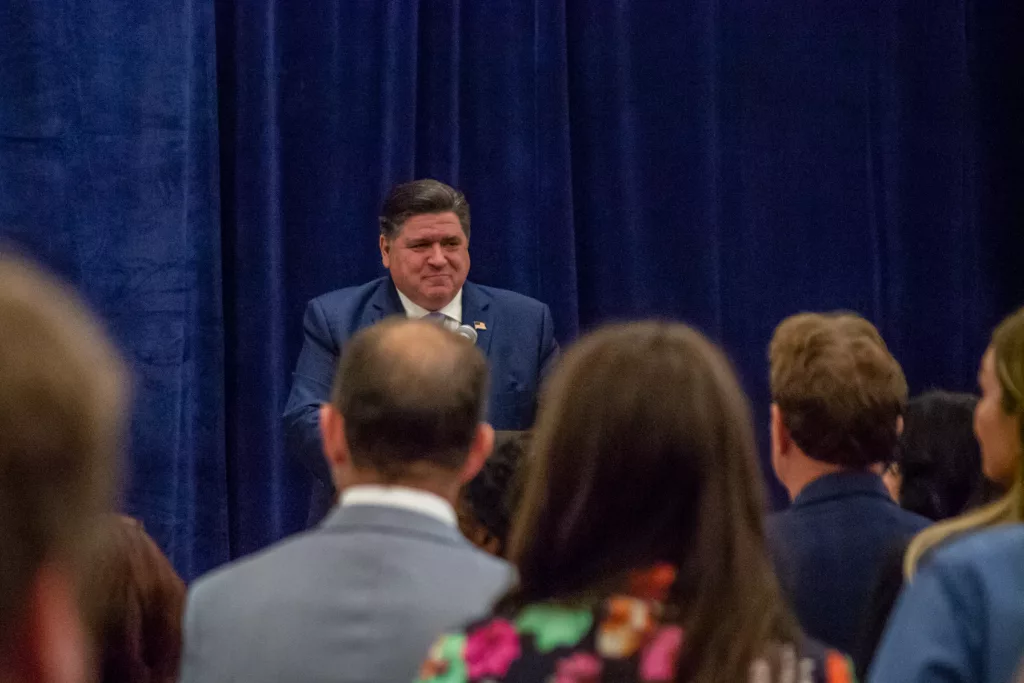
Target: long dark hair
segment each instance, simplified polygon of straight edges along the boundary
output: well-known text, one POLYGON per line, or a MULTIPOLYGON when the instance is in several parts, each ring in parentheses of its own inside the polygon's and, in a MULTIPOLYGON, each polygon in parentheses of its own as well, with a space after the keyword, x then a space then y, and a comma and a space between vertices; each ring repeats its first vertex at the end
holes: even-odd
POLYGON ((969 508, 995 500, 1001 493, 997 486, 984 477, 979 446, 973 431, 973 418, 977 397, 967 394, 930 390, 910 400, 904 415, 904 426, 895 462, 902 478, 899 497, 901 507, 937 521, 960 514, 969 508))
POLYGON ((676 674, 681 681, 745 681, 751 664, 774 642, 793 642, 800 634, 785 605, 766 554, 763 526, 764 502, 748 403, 725 357, 700 334, 682 324, 650 322, 607 327, 583 339, 567 354, 545 390, 533 441, 523 497, 510 539, 510 557, 518 567, 520 584, 503 602, 501 610, 539 601, 589 602, 621 589, 630 571, 669 561, 679 571, 670 595, 667 613, 685 628, 687 645, 676 674))

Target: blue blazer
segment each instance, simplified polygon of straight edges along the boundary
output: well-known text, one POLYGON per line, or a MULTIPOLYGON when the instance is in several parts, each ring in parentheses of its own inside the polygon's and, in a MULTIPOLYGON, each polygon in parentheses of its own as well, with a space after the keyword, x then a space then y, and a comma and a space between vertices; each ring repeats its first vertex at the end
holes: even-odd
MULTIPOLYGON (((304 316, 304 341, 293 377, 293 383, 284 414, 287 450, 302 461, 315 478, 309 521, 316 522, 323 518, 333 501, 333 487, 323 454, 319 429, 319 407, 328 400, 339 357, 346 340, 356 332, 392 315, 406 315, 391 277, 385 276, 363 285, 337 290, 310 300, 304 316)), ((490 368, 489 421, 497 430, 522 430, 532 426, 540 382, 559 355, 549 306, 533 299, 510 291, 477 285, 466 281, 462 291, 463 323, 474 326, 478 333, 477 345, 488 359, 490 368)))
POLYGON ((938 550, 924 563, 899 600, 869 674, 869 683, 953 683, 1011 683, 1024 661, 1024 525, 1015 524, 968 535, 938 550))
POLYGON ((907 540, 930 523, 928 519, 901 509, 890 497, 880 477, 871 473, 850 471, 827 475, 808 484, 795 499, 789 509, 772 515, 767 524, 768 545, 780 582, 800 623, 809 636, 847 653, 852 653, 858 649, 862 626, 877 578, 892 547, 907 540))

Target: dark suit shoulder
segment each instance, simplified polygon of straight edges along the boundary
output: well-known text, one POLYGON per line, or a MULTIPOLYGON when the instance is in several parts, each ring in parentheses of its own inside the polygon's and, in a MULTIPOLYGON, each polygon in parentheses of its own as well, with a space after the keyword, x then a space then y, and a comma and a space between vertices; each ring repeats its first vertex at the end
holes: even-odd
POLYGON ((383 288, 387 287, 389 276, 384 276, 366 283, 334 290, 313 298, 308 304, 312 305, 317 304, 326 311, 344 309, 350 307, 361 307, 383 288))
POLYGON ((932 520, 917 514, 901 508, 897 508, 896 519, 908 530, 915 533, 924 529, 932 524, 932 520))
POLYGON ((518 308, 526 310, 536 310, 538 313, 544 309, 545 304, 534 298, 509 290, 475 284, 467 281, 464 286, 474 287, 482 293, 490 297, 501 306, 508 308, 518 308))

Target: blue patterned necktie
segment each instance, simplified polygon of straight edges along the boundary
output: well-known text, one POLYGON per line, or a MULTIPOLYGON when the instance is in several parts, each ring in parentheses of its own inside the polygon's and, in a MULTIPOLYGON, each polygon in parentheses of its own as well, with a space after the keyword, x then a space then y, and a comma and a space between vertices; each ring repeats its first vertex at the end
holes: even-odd
POLYGON ((439 325, 450 330, 458 326, 453 319, 438 311, 427 313, 422 319, 439 325))

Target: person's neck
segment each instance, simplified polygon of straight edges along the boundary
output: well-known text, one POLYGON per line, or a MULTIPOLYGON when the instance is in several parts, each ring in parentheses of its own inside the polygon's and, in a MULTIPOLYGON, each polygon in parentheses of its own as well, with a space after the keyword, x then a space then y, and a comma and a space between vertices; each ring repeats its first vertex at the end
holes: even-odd
POLYGON ((840 472, 849 471, 846 466, 815 460, 802 452, 788 456, 793 459, 788 475, 783 483, 789 495, 790 501, 795 500, 800 493, 810 484, 823 477, 840 472))
POLYGON ((336 487, 343 497, 346 490, 359 486, 401 487, 430 493, 440 497, 454 505, 458 498, 458 494, 461 487, 459 481, 453 481, 452 475, 442 476, 433 472, 416 472, 400 478, 387 477, 374 470, 362 469, 357 470, 353 469, 337 479, 344 479, 336 483, 336 487))
POLYGON ((400 301, 405 309, 408 310, 407 302, 419 307, 429 312, 435 312, 440 311, 453 302, 461 290, 450 298, 442 302, 434 301, 417 300, 401 290, 395 285, 396 292, 398 292, 400 301))

